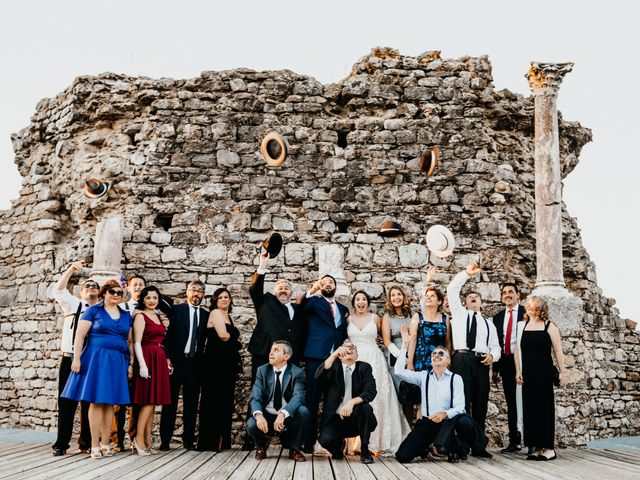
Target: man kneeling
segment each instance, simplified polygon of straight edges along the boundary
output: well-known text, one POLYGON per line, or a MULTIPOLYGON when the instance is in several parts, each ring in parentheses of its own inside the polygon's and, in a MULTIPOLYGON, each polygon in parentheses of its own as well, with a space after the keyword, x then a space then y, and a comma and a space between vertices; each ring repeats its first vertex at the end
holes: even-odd
POLYGON ((320 365, 315 374, 315 378, 328 388, 321 424, 319 443, 332 454, 332 458, 337 459, 343 458, 344 439, 360 435, 361 442, 361 461, 366 464, 373 463, 373 458, 368 447, 371 432, 376 428, 377 422, 370 403, 375 397, 377 393, 375 380, 372 373, 372 368, 368 363, 357 361, 358 356, 357 349, 349 340, 345 340, 343 344, 336 350, 320 365), (340 358, 340 362, 334 361, 340 358))
POLYGON ((418 372, 406 370, 406 352, 410 339, 407 327, 403 324, 402 329, 403 345, 395 365, 395 374, 404 380, 420 387, 422 394, 422 418, 417 421, 414 429, 401 444, 396 454, 397 460, 402 463, 409 463, 416 457, 424 454, 432 442, 441 453, 447 453, 449 462, 456 462, 460 459, 466 459, 470 446, 474 455, 483 456, 487 442, 486 435, 473 419, 465 411, 465 401, 462 377, 447 370, 450 363, 449 353, 445 347, 438 347, 431 353, 432 369, 418 372))
POLYGON ((266 448, 269 434, 279 435, 283 445, 290 448, 289 458, 301 462, 307 461, 300 446, 309 426, 309 412, 303 403, 305 394, 304 388, 305 382, 304 373, 299 367, 289 363, 292 353, 292 347, 290 343, 284 340, 277 340, 272 344, 269 356, 269 363, 259 367, 256 374, 256 379, 251 391, 250 406, 252 415, 247 422, 247 432, 256 445, 256 451, 255 458, 259 460, 266 458, 266 448))

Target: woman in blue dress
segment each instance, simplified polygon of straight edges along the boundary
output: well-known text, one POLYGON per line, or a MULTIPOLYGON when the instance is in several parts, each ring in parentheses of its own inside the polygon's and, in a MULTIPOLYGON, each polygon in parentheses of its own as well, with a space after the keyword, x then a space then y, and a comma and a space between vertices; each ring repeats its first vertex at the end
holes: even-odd
POLYGON ((109 280, 100 288, 99 297, 101 302, 87 309, 78 324, 74 348, 74 358, 71 368, 72 372, 61 396, 78 401, 90 402, 89 419, 92 440, 91 457, 112 456, 114 451, 110 445, 114 405, 125 405, 130 403, 128 380, 132 375, 133 354, 130 348, 132 320, 130 313, 119 307, 124 293, 123 288, 116 280, 109 280))

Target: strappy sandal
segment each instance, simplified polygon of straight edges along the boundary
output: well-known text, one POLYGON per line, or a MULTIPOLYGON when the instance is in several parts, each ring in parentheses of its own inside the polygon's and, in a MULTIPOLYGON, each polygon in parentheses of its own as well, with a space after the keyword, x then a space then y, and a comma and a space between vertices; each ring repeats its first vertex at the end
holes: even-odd
POLYGON ((97 459, 102 458, 102 454, 101 447, 91 447, 90 456, 90 458, 95 459, 97 459))
POLYGON ((112 449, 111 445, 106 445, 100 444, 100 448, 101 452, 104 457, 112 457, 113 455, 113 447, 112 449))

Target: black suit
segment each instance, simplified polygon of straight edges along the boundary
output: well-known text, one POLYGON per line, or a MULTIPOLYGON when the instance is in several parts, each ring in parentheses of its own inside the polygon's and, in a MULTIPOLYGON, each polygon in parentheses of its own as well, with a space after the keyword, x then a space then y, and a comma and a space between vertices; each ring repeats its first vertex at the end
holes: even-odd
POLYGON ((345 385, 342 361, 336 360, 330 369, 325 369, 324 362, 320 365, 315 374, 315 379, 328 387, 321 424, 319 443, 330 452, 332 456, 340 458, 342 454, 343 439, 359 435, 361 439, 361 451, 363 455, 367 454, 370 435, 377 425, 377 421, 370 404, 377 394, 376 383, 372 373, 371 366, 365 362, 358 361, 353 365, 351 398, 361 397, 364 402, 355 406, 351 415, 343 419, 339 415, 339 408, 345 396, 345 385))
POLYGON ((297 311, 299 306, 293 303, 294 317, 290 318, 289 309, 273 294, 269 292, 264 293, 264 282, 265 276, 255 272, 250 283, 249 292, 256 311, 256 325, 251 337, 248 348, 252 356, 252 382, 255 381, 255 371, 262 365, 268 362, 268 356, 273 342, 277 340, 286 340, 292 345, 293 353, 291 360, 293 364, 298 364, 302 351, 303 346, 301 343, 303 338, 302 323, 297 311))
MULTIPOLYGON (((520 444, 520 434, 517 427, 516 384, 515 377, 515 361, 514 359, 515 351, 512 351, 510 355, 505 355, 504 340, 505 333, 504 328, 504 323, 506 310, 502 310, 492 318, 496 328, 498 340, 501 348, 501 356, 499 360, 493 364, 493 369, 494 373, 499 373, 502 378, 502 384, 507 406, 507 411, 509 431, 509 440, 510 444, 520 444)), ((525 309, 522 305, 518 305, 518 309, 517 318, 513 318, 512 335, 515 336, 517 331, 517 322, 522 321, 525 313, 525 309)))
POLYGON ((182 438, 184 446, 190 446, 194 445, 196 418, 200 385, 200 360, 204 347, 204 335, 209 315, 208 311, 201 307, 198 308, 198 316, 197 333, 195 354, 191 356, 184 352, 189 337, 191 324, 189 303, 185 303, 172 306, 169 315, 170 322, 167 332, 165 343, 167 357, 171 360, 174 370, 170 378, 171 388, 172 404, 163 406, 160 427, 161 442, 164 447, 169 445, 174 432, 178 399, 181 386, 183 390, 183 434, 182 438))

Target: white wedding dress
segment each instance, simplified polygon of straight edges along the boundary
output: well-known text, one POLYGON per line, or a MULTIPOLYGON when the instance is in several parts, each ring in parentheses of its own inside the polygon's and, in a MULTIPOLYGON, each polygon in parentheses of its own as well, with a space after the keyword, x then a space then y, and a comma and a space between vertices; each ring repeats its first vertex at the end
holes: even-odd
POLYGON ((377 328, 372 313, 370 320, 360 331, 351 321, 347 328, 348 337, 358 350, 358 359, 371 365, 376 384, 377 395, 371 403, 372 408, 378 423, 377 427, 371 434, 369 450, 379 452, 384 455, 389 454, 395 454, 401 443, 410 431, 410 427, 402 411, 384 355, 376 343, 376 339, 378 335, 377 328))

